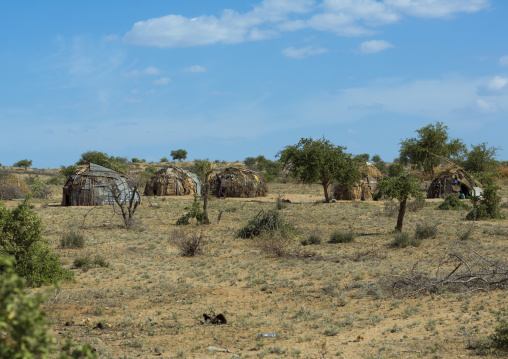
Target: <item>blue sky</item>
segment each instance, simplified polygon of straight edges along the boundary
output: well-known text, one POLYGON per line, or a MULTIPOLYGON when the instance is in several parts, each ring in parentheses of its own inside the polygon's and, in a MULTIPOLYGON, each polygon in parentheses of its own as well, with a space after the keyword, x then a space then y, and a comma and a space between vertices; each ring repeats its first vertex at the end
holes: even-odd
POLYGON ((75 163, 83 151, 98 150, 116 156, 144 158, 151 162, 170 155, 171 150, 185 148, 189 159, 205 158, 233 161, 260 154, 273 159, 278 151, 304 137, 324 137, 354 153, 378 154, 387 162, 398 156, 400 140, 416 136, 414 131, 430 123, 445 122, 452 138, 461 138, 467 145, 483 143, 504 148, 499 159, 507 159, 508 105, 508 2, 500 0, 240 0, 133 1, 124 0, 82 1, 47 0, 43 1, 4 1, 0 6, 0 161, 6 167, 23 158, 33 159, 33 168, 52 168, 75 163))

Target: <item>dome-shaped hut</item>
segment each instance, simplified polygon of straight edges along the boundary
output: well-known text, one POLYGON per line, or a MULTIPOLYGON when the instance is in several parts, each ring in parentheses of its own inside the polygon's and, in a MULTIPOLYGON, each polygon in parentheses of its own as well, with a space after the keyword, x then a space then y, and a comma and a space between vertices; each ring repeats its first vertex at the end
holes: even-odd
POLYGON ((218 197, 239 197, 246 198, 262 196, 267 196, 268 190, 266 179, 255 172, 250 170, 233 167, 229 167, 214 176, 212 175, 209 181, 211 193, 218 197))
POLYGON ((463 170, 459 168, 451 168, 442 172, 433 180, 428 189, 427 194, 427 198, 446 198, 449 194, 453 194, 459 197, 469 197, 475 194, 479 195, 482 191, 480 182, 476 181, 463 170))
POLYGON ((332 198, 339 200, 357 200, 368 201, 373 199, 372 194, 376 191, 378 183, 382 176, 382 174, 378 168, 369 163, 360 166, 359 169, 362 175, 362 180, 351 188, 347 188, 339 184, 334 184, 332 188, 332 198))
POLYGON ((133 180, 124 174, 96 164, 91 163, 84 166, 80 169, 68 179, 63 188, 62 206, 93 206, 102 205, 129 204, 132 199, 134 203, 140 203, 140 195, 135 186, 133 180))
POLYGON ((150 180, 146 183, 144 193, 146 196, 150 196, 154 195, 161 196, 195 195, 201 195, 201 183, 197 175, 181 168, 169 166, 156 172, 150 180))

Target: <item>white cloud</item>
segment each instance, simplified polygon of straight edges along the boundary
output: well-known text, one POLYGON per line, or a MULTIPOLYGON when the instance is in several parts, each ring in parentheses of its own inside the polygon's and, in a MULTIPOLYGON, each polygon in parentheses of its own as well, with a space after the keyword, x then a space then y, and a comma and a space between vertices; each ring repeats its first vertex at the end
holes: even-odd
POLYGON ((394 46, 390 43, 386 41, 382 40, 369 40, 371 41, 366 41, 361 44, 360 47, 360 52, 364 54, 366 54, 377 53, 388 49, 393 47, 394 46))
POLYGON ((332 32, 339 36, 362 36, 375 34, 375 27, 397 22, 408 16, 428 18, 448 18, 456 14, 477 12, 488 7, 490 0, 329 0, 323 0, 319 3, 313 0, 265 0, 243 14, 233 10, 224 10, 220 16, 204 15, 192 18, 172 14, 135 23, 130 31, 122 38, 125 42, 132 45, 166 47, 178 47, 207 45, 219 43, 230 44, 248 41, 256 41, 274 38, 284 31, 293 31, 308 28, 318 31, 332 32))
POLYGON ((125 77, 135 77, 143 75, 158 75, 162 73, 163 72, 159 69, 155 67, 147 67, 146 69, 142 70, 134 70, 129 72, 125 72, 121 74, 125 77))
POLYGON ((501 57, 498 62, 500 66, 508 66, 508 55, 501 57))
POLYGON ((499 112, 499 108, 498 108, 497 104, 493 103, 494 102, 489 102, 483 99, 477 99, 476 104, 477 104, 477 108, 482 112, 487 113, 495 113, 499 112))
POLYGON ((163 77, 159 79, 154 81, 153 83, 156 85, 158 85, 162 86, 168 84, 171 80, 171 79, 167 77, 163 77))
POLYGON ((292 47, 287 48, 282 50, 282 54, 288 57, 298 59, 302 59, 306 57, 311 56, 322 54, 327 52, 327 50, 320 47, 308 46, 301 48, 297 49, 292 47))
POLYGON ((194 65, 183 69, 183 71, 190 72, 206 72, 206 68, 202 66, 198 65, 194 65))
POLYGON ((508 79, 500 76, 495 76, 495 77, 485 81, 480 85, 478 87, 477 91, 478 95, 486 96, 493 95, 497 95, 502 93, 508 90, 508 79))

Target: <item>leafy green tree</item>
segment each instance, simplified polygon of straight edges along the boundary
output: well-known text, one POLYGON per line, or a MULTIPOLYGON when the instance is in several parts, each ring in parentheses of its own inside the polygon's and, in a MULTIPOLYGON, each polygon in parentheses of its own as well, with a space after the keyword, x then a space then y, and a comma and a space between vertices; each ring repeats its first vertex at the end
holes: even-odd
POLYGON ((400 164, 391 164, 388 168, 388 176, 391 177, 396 177, 400 176, 404 174, 404 166, 400 164))
POLYGON ((59 281, 74 281, 74 276, 73 272, 62 267, 58 255, 52 252, 49 243, 42 239, 42 232, 43 228, 41 220, 35 212, 31 209, 27 198, 15 208, 11 210, 0 204, 0 255, 9 255, 14 257, 15 261, 15 270, 17 274, 25 278, 29 286, 36 287, 55 283, 59 281))
POLYGON ((181 161, 186 159, 187 157, 187 151, 183 149, 179 149, 177 150, 172 150, 170 154, 171 155, 173 160, 177 160, 181 161))
POLYGON ((60 174, 66 178, 67 179, 68 179, 74 174, 78 171, 78 166, 75 165, 65 166, 62 165, 60 169, 60 174))
POLYGON ((139 160, 141 159, 136 158, 132 158, 131 161, 131 162, 136 163, 142 162, 139 160))
POLYGON ((352 155, 343 151, 347 148, 340 146, 336 146, 328 140, 323 138, 317 140, 302 138, 297 145, 286 146, 282 151, 276 154, 283 166, 289 170, 289 175, 307 184, 319 183, 323 186, 326 203, 330 201, 328 190, 330 184, 335 181, 346 187, 350 187, 361 179, 361 174, 358 168, 358 162, 352 159, 352 155))
POLYGON ((484 173, 479 177, 483 185, 483 192, 482 197, 472 196, 471 200, 473 204, 473 209, 466 217, 467 220, 496 219, 500 219, 504 218, 501 212, 501 197, 498 192, 502 188, 498 185, 494 174, 490 173, 484 173))
POLYGON ((396 228, 397 231, 402 231, 404 218, 406 210, 407 201, 410 197, 417 198, 421 198, 423 197, 418 187, 417 179, 408 175, 402 175, 397 177, 385 177, 380 180, 378 186, 379 193, 385 197, 391 199, 396 198, 399 202, 399 210, 396 228))
POLYGON ((434 168, 440 164, 441 160, 438 156, 446 158, 451 157, 457 157, 465 151, 465 145, 458 139, 449 139, 448 132, 448 127, 441 122, 437 122, 434 124, 430 124, 417 130, 418 138, 410 138, 401 142, 400 155, 400 164, 410 164, 416 168, 423 169, 424 173, 434 176, 434 168))
POLYGON ((368 162, 370 158, 370 155, 367 153, 363 153, 365 154, 360 154, 355 157, 357 157, 365 162, 368 162))
POLYGON ((382 161, 380 156, 376 154, 377 155, 372 156, 372 162, 376 162, 375 163, 382 161))
POLYGON ((124 173, 128 172, 127 158, 110 156, 106 153, 98 151, 87 151, 81 155, 80 160, 75 164, 79 166, 85 165, 89 163, 93 163, 116 171, 124 173))
POLYGON ((245 165, 248 167, 254 167, 256 164, 256 158, 252 157, 247 157, 244 161, 245 165))
POLYGON ((279 176, 282 169, 282 164, 277 161, 273 161, 266 159, 263 155, 260 155, 256 158, 252 157, 246 157, 245 162, 246 166, 263 173, 267 180, 268 181, 273 181, 279 176))
POLYGON ((32 165, 32 160, 24 159, 13 164, 14 167, 21 167, 27 169, 25 168, 30 168, 32 165))
POLYGON ((486 142, 476 145, 471 145, 471 151, 467 151, 465 160, 462 162, 462 166, 466 171, 479 173, 484 172, 494 172, 498 165, 498 161, 496 159, 498 152, 502 149, 499 147, 487 147, 488 144, 486 142))

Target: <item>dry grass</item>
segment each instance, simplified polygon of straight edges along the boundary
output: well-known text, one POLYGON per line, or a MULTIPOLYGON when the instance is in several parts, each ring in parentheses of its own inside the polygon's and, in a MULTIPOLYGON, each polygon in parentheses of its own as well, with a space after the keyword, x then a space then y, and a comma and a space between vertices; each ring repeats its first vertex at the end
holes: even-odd
MULTIPOLYGON (((441 200, 429 200, 422 210, 407 213, 404 230, 412 234, 419 223, 437 223, 436 237, 424 239, 419 247, 391 248, 396 218, 376 215, 384 210, 384 202, 353 202, 321 203, 323 187, 291 184, 270 184, 268 197, 261 199, 212 199, 209 203, 211 226, 188 225, 184 230, 208 238, 206 249, 200 256, 186 257, 168 240, 177 226, 173 224, 193 201, 192 197, 158 197, 142 204, 135 215, 143 224, 144 231, 130 231, 122 228, 122 219, 109 208, 60 207, 59 191, 49 201, 35 200, 35 208, 45 224, 44 237, 48 239, 66 267, 71 268, 77 258, 100 255, 110 267, 97 266, 87 270, 75 269, 77 282, 63 285, 48 297, 45 308, 55 335, 60 339, 71 337, 82 343, 92 343, 102 358, 160 357, 165 358, 230 358, 233 354, 216 350, 227 349, 242 358, 298 357, 303 358, 454 358, 468 355, 468 343, 494 332, 498 318, 508 311, 507 291, 425 294, 409 297, 395 297, 381 284, 387 276, 406 273, 417 263, 430 263, 458 241, 460 236, 472 223, 463 221, 467 211, 438 211, 434 209, 441 200), (278 194, 292 201, 284 210, 284 218, 297 226, 299 237, 283 245, 285 253, 300 253, 300 255, 268 255, 249 239, 236 238, 236 233, 261 210, 274 209, 278 194), (352 243, 330 244, 325 240, 311 246, 312 253, 306 253, 300 241, 314 234, 326 240, 335 231, 355 233, 356 237, 352 243), (61 248, 61 237, 71 228, 82 227, 81 232, 86 239, 85 249, 61 248), (223 313, 227 319, 226 325, 201 325, 203 313, 223 313), (259 337, 259 333, 277 333, 277 338, 259 337), (220 225, 213 221, 222 210, 220 225), (360 334, 365 340, 351 343, 360 334)), ((476 221, 473 234, 466 244, 485 257, 494 260, 507 258, 508 220, 476 221)), ((508 192, 503 186, 504 201, 508 192)), ((17 202, 5 202, 10 207, 17 202)))

